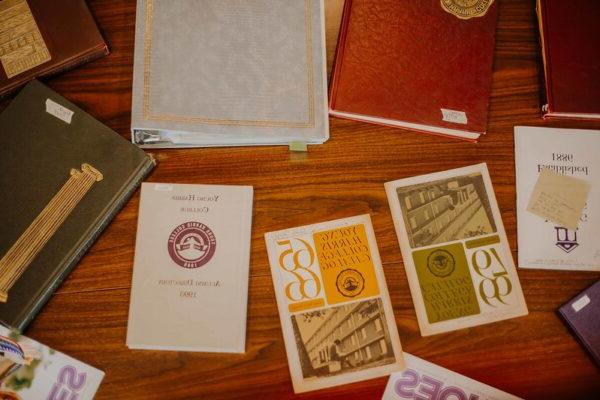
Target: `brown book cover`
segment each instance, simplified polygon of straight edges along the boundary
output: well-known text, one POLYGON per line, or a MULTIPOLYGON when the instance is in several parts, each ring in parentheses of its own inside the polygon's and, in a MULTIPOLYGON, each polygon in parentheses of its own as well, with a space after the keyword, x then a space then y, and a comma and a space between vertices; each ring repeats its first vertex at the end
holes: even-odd
POLYGON ((486 131, 489 100, 491 89, 493 58, 497 20, 497 1, 491 0, 462 1, 454 0, 347 0, 345 8, 333 75, 330 97, 330 115, 400 127, 414 130, 475 140, 486 131))
POLYGON ((0 97, 17 89, 27 82, 37 77, 41 77, 60 72, 108 54, 108 48, 84 0, 0 0, 0 97))
POLYGON ((0 223, 0 321, 23 330, 65 278, 154 166, 154 160, 137 147, 71 103, 35 80, 27 85, 0 115, 0 223))
POLYGON ((544 117, 587 119, 600 119, 600 0, 537 0, 537 7, 545 75, 546 103, 543 107, 544 117))

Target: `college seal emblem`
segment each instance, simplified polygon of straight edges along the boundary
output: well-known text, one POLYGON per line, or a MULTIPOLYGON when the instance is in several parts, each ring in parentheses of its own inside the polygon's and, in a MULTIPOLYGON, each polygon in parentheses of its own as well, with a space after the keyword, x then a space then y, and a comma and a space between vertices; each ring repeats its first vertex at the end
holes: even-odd
POLYGON ((454 258, 451 253, 445 250, 435 250, 428 256, 427 260, 427 264, 428 268, 432 274, 438 277, 447 277, 454 271, 455 267, 455 262, 454 258))
POLYGON ((346 297, 355 297, 363 291, 365 282, 363 277, 361 273, 354 269, 345 269, 339 273, 336 279, 336 286, 339 293, 346 297))
POLYGON ((168 251, 171 258, 175 263, 182 267, 190 269, 198 268, 208 263, 215 253, 216 247, 216 242, 215 235, 209 227, 199 222, 186 222, 176 227, 169 236, 168 243, 168 251))
POLYGON ((476 17, 481 17, 485 15, 494 2, 494 0, 440 0, 443 9, 461 19, 468 19, 476 17))

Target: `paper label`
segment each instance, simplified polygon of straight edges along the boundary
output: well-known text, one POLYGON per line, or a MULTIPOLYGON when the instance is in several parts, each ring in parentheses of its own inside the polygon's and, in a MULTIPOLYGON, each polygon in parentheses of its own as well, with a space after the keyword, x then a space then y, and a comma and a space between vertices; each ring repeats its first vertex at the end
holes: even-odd
POLYGON ((577 230, 591 187, 589 183, 581 179, 571 177, 557 173, 545 167, 540 173, 539 177, 535 186, 528 205, 527 211, 553 222, 561 226, 573 230, 577 230))
POLYGON ((172 191, 173 189, 173 185, 171 184, 166 184, 158 183, 154 185, 154 190, 159 191, 172 191))
POLYGON ((51 56, 29 7, 26 0, 5 0, 0 3, 0 60, 8 78, 11 78, 21 73, 34 68, 50 60, 51 56))
POLYGON ((74 112, 50 99, 46 99, 46 112, 67 123, 67 124, 71 124, 72 119, 74 112))
POLYGON ((588 305, 589 305, 591 301, 589 297, 585 295, 571 304, 572 307, 575 312, 579 312, 580 311, 588 305))
POLYGON ((468 122, 467 116, 465 112, 447 109, 441 109, 441 110, 443 118, 443 121, 461 124, 467 124, 468 122))

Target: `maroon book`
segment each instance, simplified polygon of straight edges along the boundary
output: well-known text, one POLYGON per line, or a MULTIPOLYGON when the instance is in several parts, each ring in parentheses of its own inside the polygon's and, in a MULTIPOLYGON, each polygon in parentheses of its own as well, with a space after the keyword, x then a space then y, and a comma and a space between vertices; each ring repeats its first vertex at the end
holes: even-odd
POLYGON ((60 72, 108 54, 108 49, 84 0, 0 0, 0 97, 17 89, 32 79, 60 72))
POLYGON ((600 281, 599 281, 566 304, 559 309, 559 312, 578 337, 589 353, 600 367, 600 281))
POLYGON ((497 21, 497 2, 493 0, 462 1, 456 0, 346 0, 330 93, 330 115, 426 132, 475 140, 486 131, 489 101, 491 90, 493 59, 497 21))
POLYGON ((588 119, 600 119, 600 0, 538 0, 537 7, 545 74, 546 103, 543 107, 544 117, 588 119))

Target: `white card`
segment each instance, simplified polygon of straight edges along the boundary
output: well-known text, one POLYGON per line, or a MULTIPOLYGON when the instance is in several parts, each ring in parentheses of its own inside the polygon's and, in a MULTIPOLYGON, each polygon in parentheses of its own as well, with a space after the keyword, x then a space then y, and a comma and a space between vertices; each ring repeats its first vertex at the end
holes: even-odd
POLYGON ((516 182, 517 188, 518 258, 519 268, 528 268, 591 271, 600 271, 600 214, 597 209, 600 204, 600 139, 600 131, 595 131, 534 127, 515 127, 516 182), (545 220, 527 211, 527 206, 542 168, 548 168, 558 173, 590 182, 591 188, 577 230, 570 229, 545 220))

